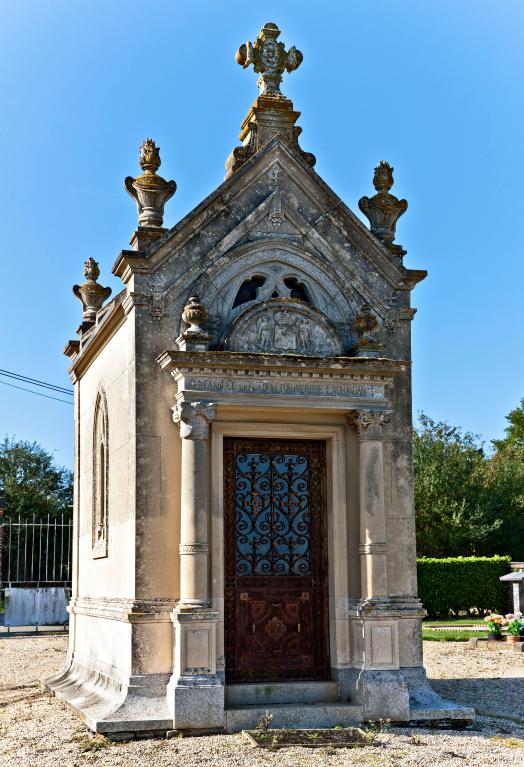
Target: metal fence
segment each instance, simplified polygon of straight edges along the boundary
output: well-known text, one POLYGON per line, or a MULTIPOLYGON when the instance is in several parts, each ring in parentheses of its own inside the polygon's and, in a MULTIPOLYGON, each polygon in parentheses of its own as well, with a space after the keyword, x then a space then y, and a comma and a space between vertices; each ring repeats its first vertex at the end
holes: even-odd
POLYGON ((0 527, 0 589, 15 586, 71 586, 72 530, 72 519, 63 517, 52 518, 48 514, 47 521, 38 519, 33 515, 32 521, 22 520, 20 516, 16 519, 6 519, 0 527))

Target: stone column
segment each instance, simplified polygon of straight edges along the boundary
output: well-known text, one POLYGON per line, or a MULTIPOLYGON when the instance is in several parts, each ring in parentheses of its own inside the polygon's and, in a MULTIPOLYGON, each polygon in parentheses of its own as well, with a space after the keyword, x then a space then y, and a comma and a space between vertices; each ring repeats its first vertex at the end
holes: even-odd
POLYGON ((409 719, 409 690, 399 668, 398 614, 392 606, 388 591, 386 519, 384 497, 383 427, 389 422, 389 414, 383 411, 359 410, 351 413, 350 422, 356 429, 359 440, 359 492, 361 593, 359 601, 350 609, 354 687, 353 699, 362 705, 364 719, 389 718, 400 721, 409 719))
POLYGON ((173 727, 180 730, 209 730, 222 729, 224 724, 224 681, 216 674, 216 626, 219 614, 211 610, 208 589, 208 549, 210 457, 209 452, 209 424, 216 414, 216 407, 214 403, 180 401, 174 409, 174 421, 179 424, 182 441, 181 474, 180 578, 180 602, 172 614, 174 629, 173 672, 168 688, 168 702, 173 715, 173 727))
POLYGON ((216 407, 213 403, 197 402, 193 403, 182 401, 174 409, 174 421, 179 424, 182 441, 181 474, 181 516, 180 539, 180 606, 209 607, 208 586, 208 528, 209 506, 209 422, 216 416, 216 407))
POLYGON ((387 579, 386 528, 384 497, 384 482, 382 433, 384 425, 390 422, 388 413, 368 410, 355 411, 352 420, 356 427, 359 439, 359 488, 360 510, 360 543, 359 547, 361 562, 361 602, 387 599, 388 591, 387 579))

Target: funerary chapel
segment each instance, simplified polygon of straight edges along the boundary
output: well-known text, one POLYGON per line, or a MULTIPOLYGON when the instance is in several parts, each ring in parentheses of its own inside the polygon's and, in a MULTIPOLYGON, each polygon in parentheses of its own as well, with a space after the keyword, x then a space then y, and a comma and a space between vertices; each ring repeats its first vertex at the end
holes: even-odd
POLYGON ((128 248, 117 256, 112 273, 123 282, 121 292, 111 297, 93 257, 85 262, 85 282, 72 288, 84 310, 76 338, 66 345, 75 392, 75 478, 73 578, 67 665, 46 683, 55 694, 72 705, 91 729, 116 737, 145 736, 175 730, 191 732, 233 731, 254 727, 268 710, 276 727, 334 726, 383 718, 400 722, 471 718, 472 712, 440 698, 427 683, 422 658, 421 620, 425 613, 417 595, 414 505, 412 483, 411 346, 411 292, 427 272, 403 266, 404 248, 395 242, 396 225, 408 203, 392 194, 393 166, 380 160, 358 205, 368 225, 314 172, 315 156, 300 145, 299 113, 281 90, 283 75, 299 68, 303 53, 281 42, 278 26, 268 22, 253 41, 239 46, 235 61, 258 74, 258 95, 241 124, 240 141, 227 158, 225 181, 171 229, 163 228, 164 205, 176 192, 176 183, 159 176, 160 150, 149 137, 140 148, 140 174, 125 178, 125 188, 136 204, 139 220, 128 248))

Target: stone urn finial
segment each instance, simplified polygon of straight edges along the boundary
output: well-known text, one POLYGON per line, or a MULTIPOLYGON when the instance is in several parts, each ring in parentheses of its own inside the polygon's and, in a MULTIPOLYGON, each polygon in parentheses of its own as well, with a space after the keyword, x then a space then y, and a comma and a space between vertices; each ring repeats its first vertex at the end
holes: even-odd
POLYGON ((280 85, 284 71, 290 72, 298 68, 303 60, 303 54, 293 46, 287 52, 284 43, 276 41, 281 32, 276 24, 268 21, 259 33, 254 43, 248 42, 240 46, 235 56, 236 62, 245 68, 253 64, 254 72, 261 74, 256 83, 261 95, 281 96, 280 85))
POLYGON ((400 200, 389 192, 394 183, 393 176, 394 168, 385 161, 381 160, 375 169, 373 181, 377 194, 370 198, 364 196, 359 201, 359 207, 369 220, 372 233, 385 245, 392 254, 400 260, 406 253, 402 246, 393 244, 395 238, 396 224, 401 215, 406 211, 408 204, 404 198, 400 200))
POLYGON ((355 319, 354 326, 358 335, 358 339, 355 345, 355 355, 361 357, 378 357, 381 346, 374 334, 379 325, 378 319, 373 313, 369 304, 365 303, 361 308, 360 312, 355 319))
POLYGON ((204 330, 204 326, 208 316, 207 312, 198 295, 193 294, 189 299, 183 310, 182 317, 183 321, 189 326, 180 336, 177 340, 180 351, 203 351, 208 349, 211 338, 204 330))
POLYGON ((198 295, 192 295, 189 299, 183 311, 182 318, 189 326, 185 333, 191 333, 191 334, 204 332, 203 326, 207 319, 207 312, 205 308, 201 303, 198 295))
POLYGON ((83 271, 86 281, 83 285, 73 285, 73 294, 81 301, 83 308, 83 322, 91 325, 95 322, 97 313, 112 292, 110 287, 104 287, 98 284, 97 280, 100 274, 100 270, 97 262, 91 257, 86 260, 83 271))
POLYGON ((161 164, 160 155, 160 149, 151 138, 147 138, 140 147, 140 166, 144 174, 134 179, 128 175, 125 180, 125 190, 136 200, 138 211, 138 222, 140 227, 161 227, 163 222, 164 207, 166 202, 174 195, 177 187, 175 180, 167 181, 156 173, 161 164))

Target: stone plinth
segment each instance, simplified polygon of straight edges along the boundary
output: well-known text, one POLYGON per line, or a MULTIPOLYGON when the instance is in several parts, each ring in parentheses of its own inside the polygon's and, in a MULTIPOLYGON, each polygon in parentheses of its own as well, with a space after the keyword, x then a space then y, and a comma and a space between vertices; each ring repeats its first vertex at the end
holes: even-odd
POLYGON ((512 612, 515 614, 524 613, 524 572, 512 572, 504 576, 500 577, 500 581, 506 583, 510 586, 510 599, 512 600, 513 608, 512 612))

